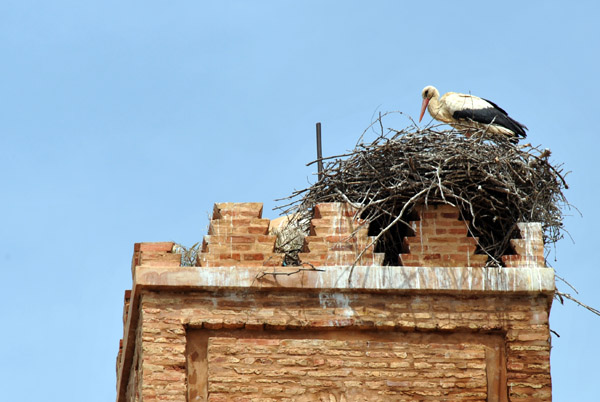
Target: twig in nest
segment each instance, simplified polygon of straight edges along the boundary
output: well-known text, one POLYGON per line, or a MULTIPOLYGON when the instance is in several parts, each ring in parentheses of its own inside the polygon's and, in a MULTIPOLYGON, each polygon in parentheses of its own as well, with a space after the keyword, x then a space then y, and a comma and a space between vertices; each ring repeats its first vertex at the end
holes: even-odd
POLYGON ((198 266, 198 255, 201 251, 202 242, 197 242, 193 245, 189 247, 184 246, 178 243, 174 242, 172 253, 177 254, 181 254, 181 266, 198 266))
POLYGON ((387 226, 370 242, 368 246, 363 249, 356 258, 352 265, 350 273, 348 279, 348 283, 352 282, 351 281, 353 271, 356 264, 367 250, 371 247, 392 227, 400 221, 404 224, 408 226, 408 223, 401 220, 407 207, 411 206, 413 202, 425 192, 430 189, 424 189, 418 193, 413 196, 407 203, 405 203, 402 209, 396 218, 387 226))

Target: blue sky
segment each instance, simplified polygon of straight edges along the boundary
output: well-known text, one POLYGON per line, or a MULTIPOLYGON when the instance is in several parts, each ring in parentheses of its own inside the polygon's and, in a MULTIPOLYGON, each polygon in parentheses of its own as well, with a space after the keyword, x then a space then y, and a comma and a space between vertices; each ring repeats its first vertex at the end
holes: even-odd
MULTIPOLYGON (((600 87, 597 73, 600 53, 599 3, 591 1, 565 2, 550 1, 456 2, 347 1, 343 2, 58 1, 4 0, 0 5, 0 177, 3 192, 0 201, 0 302, 4 309, 0 341, 0 386, 6 401, 110 401, 115 399, 115 358, 122 333, 122 293, 131 286, 130 262, 134 242, 173 240, 190 245, 203 238, 214 201, 264 201, 264 216, 274 218, 275 200, 314 181, 314 166, 304 166, 315 157, 314 124, 322 121, 324 154, 335 155, 352 148, 375 112, 397 110, 418 119, 421 89, 430 83, 442 91, 470 92, 494 101, 530 128, 528 141, 554 151, 551 160, 569 169, 567 198, 582 212, 567 211, 566 227, 572 237, 559 242, 549 258, 556 270, 579 290, 579 299, 600 308, 597 230, 600 225, 596 96, 600 87)), ((600 319, 576 305, 553 303, 550 326, 561 335, 553 338, 552 368, 554 401, 596 401, 597 395, 600 319)), ((408 119, 392 122, 397 129, 408 125, 408 119)))

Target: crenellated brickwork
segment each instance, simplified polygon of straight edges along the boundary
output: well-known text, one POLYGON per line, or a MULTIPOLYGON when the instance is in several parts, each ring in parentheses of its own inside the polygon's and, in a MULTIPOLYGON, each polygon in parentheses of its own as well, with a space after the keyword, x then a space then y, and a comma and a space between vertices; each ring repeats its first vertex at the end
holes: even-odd
POLYGON ((374 253, 373 237, 368 236, 368 227, 363 220, 356 216, 357 210, 346 203, 328 203, 316 205, 311 223, 309 235, 305 239, 305 252, 298 254, 303 263, 309 263, 315 266, 329 266, 353 264, 362 265, 382 265, 384 254, 374 253), (357 262, 357 257, 363 252, 361 257, 357 262))
POLYGON ((276 236, 268 234, 270 219, 262 219, 262 203, 217 203, 214 207, 213 215, 209 227, 208 234, 204 238, 201 252, 198 258, 200 266, 208 267, 221 266, 282 266, 283 254, 274 252, 276 236))
MULTIPOLYGON (((198 265, 207 267, 230 266, 282 266, 284 254, 274 252, 276 236, 269 233, 270 220, 262 217, 262 203, 217 203, 198 257, 198 265)), ((405 266, 467 267, 486 266, 487 256, 477 252, 477 237, 470 237, 466 222, 460 220, 458 210, 450 205, 433 205, 417 208, 419 220, 410 222, 414 235, 405 237, 403 241, 407 252, 398 255, 398 264, 405 266)), ((311 221, 309 235, 305 237, 304 251, 299 254, 300 261, 314 266, 359 265, 379 265, 383 263, 384 254, 375 252, 374 236, 368 236, 369 229, 363 220, 356 216, 357 209, 345 203, 328 203, 317 205, 314 209, 314 216, 311 221)), ((515 254, 503 256, 502 260, 506 267, 531 266, 545 266, 544 247, 540 223, 518 223, 520 238, 511 240, 511 246, 515 254)), ((180 255, 172 253, 173 242, 158 242, 154 243, 136 243, 132 264, 132 270, 136 265, 175 266, 180 265, 180 255)))
POLYGON ((476 254, 477 248, 477 238, 468 236, 468 227, 465 221, 459 220, 459 210, 449 205, 433 205, 431 206, 421 206, 417 211, 420 217, 419 221, 409 222, 416 236, 405 238, 405 244, 409 251, 400 255, 401 265, 408 266, 472 267, 479 267, 484 266, 487 260, 487 255, 476 254))
POLYGON ((321 268, 317 271, 299 271, 294 267, 281 267, 282 256, 273 252, 276 237, 268 234, 269 220, 262 218, 262 203, 222 203, 215 206, 197 267, 180 267, 180 255, 172 253, 173 242, 135 244, 132 266, 134 287, 124 295, 124 333, 117 357, 117 402, 171 401, 369 401, 449 401, 532 402, 551 401, 549 312, 554 292, 553 270, 544 267, 542 234, 540 224, 518 224, 520 238, 510 241, 515 254, 502 257, 507 268, 484 268, 485 257, 475 253, 477 239, 468 236, 467 226, 450 206, 432 206, 419 212, 421 220, 410 223, 416 236, 404 239, 409 252, 399 256, 404 266, 380 266, 383 258, 371 245, 356 266, 352 266, 360 252, 374 240, 352 206, 342 203, 317 205, 301 259, 321 268))
POLYGON ((506 255, 502 257, 503 263, 508 267, 545 267, 544 246, 542 232, 542 228, 540 223, 518 223, 517 227, 520 235, 520 239, 510 239, 511 246, 515 252, 515 255, 506 255))
POLYGON ((181 261, 181 255, 172 252, 174 244, 173 242, 145 242, 143 243, 135 243, 131 267, 133 272, 136 266, 144 265, 153 266, 179 266, 181 261))

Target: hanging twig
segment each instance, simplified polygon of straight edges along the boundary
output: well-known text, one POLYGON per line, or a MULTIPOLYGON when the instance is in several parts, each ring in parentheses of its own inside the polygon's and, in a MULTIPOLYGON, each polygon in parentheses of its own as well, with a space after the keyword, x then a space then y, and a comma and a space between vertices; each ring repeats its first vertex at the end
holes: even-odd
POLYGON ((597 309, 583 303, 569 294, 558 291, 556 293, 559 297, 568 299, 585 308, 595 314, 599 316, 600 316, 600 310, 597 309))
POLYGON ((312 267, 310 268, 302 268, 304 267, 299 268, 294 271, 286 272, 279 272, 275 271, 271 272, 266 272, 266 271, 261 273, 256 276, 256 279, 259 280, 263 278, 268 275, 272 275, 273 277, 280 276, 289 276, 302 272, 322 272, 326 271, 323 269, 319 269, 315 267, 311 264, 309 264, 303 263, 312 267))

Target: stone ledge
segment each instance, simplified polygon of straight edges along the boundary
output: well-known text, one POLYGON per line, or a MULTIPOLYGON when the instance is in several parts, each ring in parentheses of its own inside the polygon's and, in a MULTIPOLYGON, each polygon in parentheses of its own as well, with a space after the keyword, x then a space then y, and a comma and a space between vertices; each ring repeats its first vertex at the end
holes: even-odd
POLYGON ((304 271, 289 275, 271 275, 272 272, 289 273, 296 271, 297 267, 174 267, 140 266, 136 270, 135 288, 173 288, 190 289, 239 288, 300 289, 317 291, 326 290, 350 290, 368 292, 409 292, 478 293, 538 293, 553 294, 555 289, 554 282, 554 270, 549 268, 533 267, 509 268, 457 267, 452 268, 444 267, 368 266, 341 266, 319 267, 324 271, 304 271), (347 281, 352 274, 352 281, 347 281))

